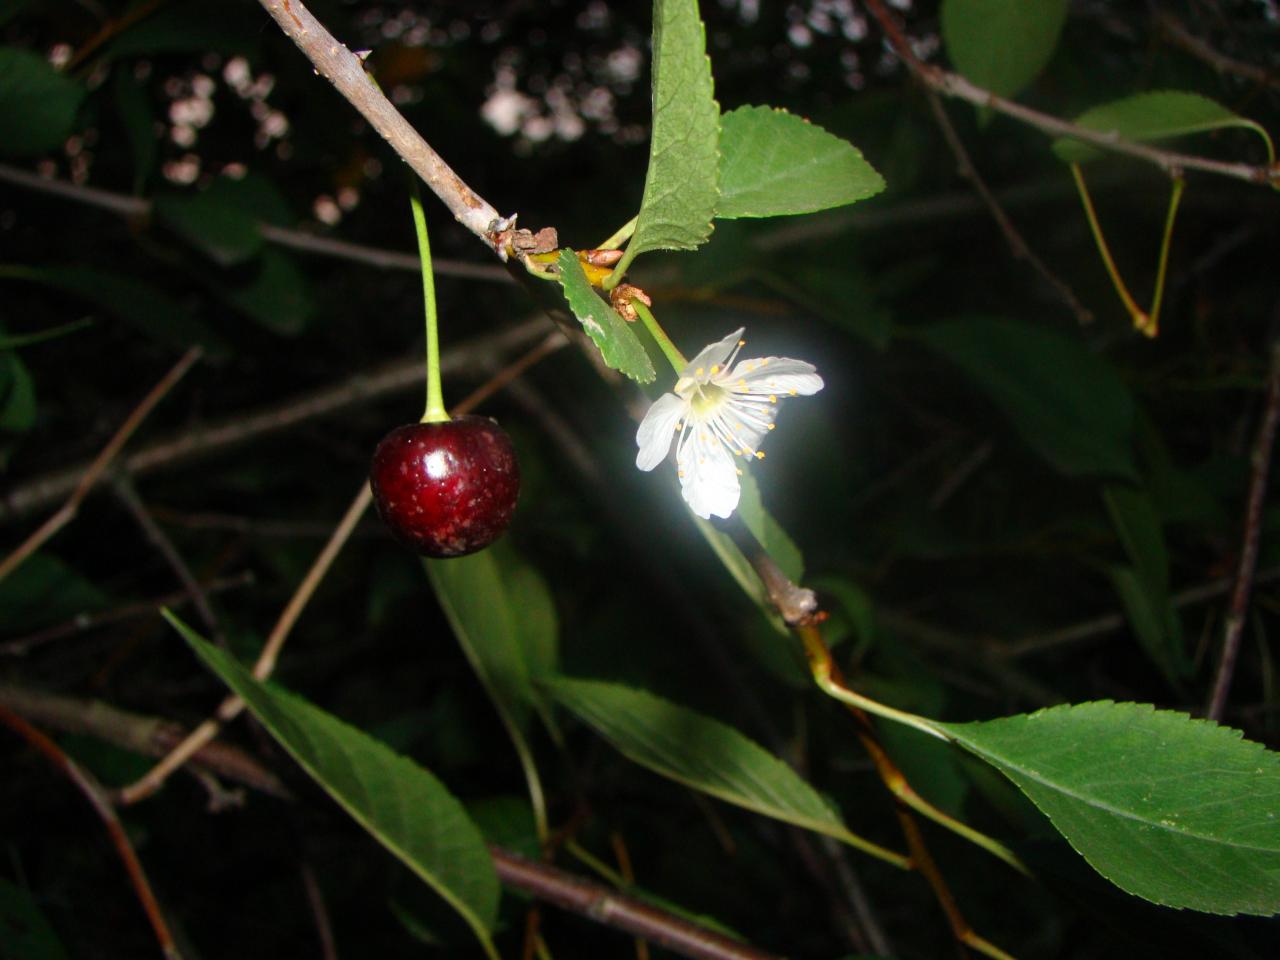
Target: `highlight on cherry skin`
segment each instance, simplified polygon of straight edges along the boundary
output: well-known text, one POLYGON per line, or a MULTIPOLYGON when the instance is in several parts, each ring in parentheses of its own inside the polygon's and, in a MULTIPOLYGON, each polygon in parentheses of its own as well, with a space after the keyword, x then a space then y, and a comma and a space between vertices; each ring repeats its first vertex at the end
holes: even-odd
POLYGON ((513 516, 520 487, 520 474, 514 448, 506 432, 492 419, 471 415, 443 421, 407 424, 394 429, 381 440, 373 456, 370 477, 374 502, 380 517, 398 541, 422 555, 439 558, 456 557, 479 551, 497 539, 507 528, 513 516))

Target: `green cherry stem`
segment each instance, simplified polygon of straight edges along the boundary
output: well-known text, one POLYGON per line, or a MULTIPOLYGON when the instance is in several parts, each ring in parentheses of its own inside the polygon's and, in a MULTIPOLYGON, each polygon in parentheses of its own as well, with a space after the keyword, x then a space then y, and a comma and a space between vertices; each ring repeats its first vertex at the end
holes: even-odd
POLYGON ((424 291, 425 313, 427 391, 426 408, 420 422, 426 423, 447 421, 451 419, 444 404, 441 385, 439 346, 437 324, 437 313, 432 264, 427 228, 417 179, 415 175, 411 180, 411 205, 420 255, 424 291))
POLYGON ((632 300, 631 305, 672 366, 678 376, 687 365, 687 360, 670 339, 647 306, 642 301, 632 300))

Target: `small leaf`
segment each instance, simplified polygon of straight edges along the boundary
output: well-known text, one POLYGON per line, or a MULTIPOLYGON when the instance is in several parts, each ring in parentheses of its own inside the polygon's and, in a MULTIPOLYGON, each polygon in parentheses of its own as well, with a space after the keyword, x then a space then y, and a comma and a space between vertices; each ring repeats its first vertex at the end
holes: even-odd
POLYGON ((112 85, 116 110, 128 141, 134 164, 133 179, 135 193, 143 193, 146 184, 155 167, 161 138, 156 135, 157 118, 149 99, 147 86, 135 77, 131 64, 123 64, 115 67, 115 77, 112 85))
POLYGON ((593 290, 573 250, 565 249, 560 253, 558 277, 569 305, 587 333, 596 344, 606 364, 640 383, 651 383, 657 376, 647 352, 628 324, 593 290))
POLYGON ((1106 507, 1133 567, 1112 566, 1107 573, 1121 600, 1134 633, 1148 654, 1171 682, 1189 675, 1192 665, 1184 648, 1180 617, 1172 602, 1169 583, 1169 561, 1161 521, 1149 496, 1137 488, 1109 484, 1103 491, 1106 507))
POLYGON ((73 130, 77 112, 85 95, 84 87, 57 70, 41 57, 25 49, 0 46, 0 154, 11 156, 33 156, 59 147, 73 130))
POLYGON ((258 259, 256 275, 245 286, 229 291, 227 298, 229 302, 264 327, 279 336, 292 337, 303 332, 315 311, 315 305, 304 276, 291 255, 276 249, 267 249, 262 251, 258 259))
POLYGON ((1067 14, 1068 0, 944 0, 941 10, 942 35, 948 54, 960 73, 976 84, 1000 96, 1011 97, 1022 91, 1041 71, 1053 55, 1067 14))
POLYGON ((273 685, 261 683, 228 654, 209 644, 167 610, 164 617, 177 629, 201 660, 239 695, 277 741, 353 818, 451 905, 471 927, 491 958, 497 956, 488 935, 495 927, 500 889, 483 837, 462 806, 433 775, 362 732, 300 698, 273 685))
POLYGON ((716 218, 767 217, 807 213, 853 203, 881 192, 886 183, 854 146, 808 121, 780 109, 760 106, 746 106, 727 113, 721 117, 719 195, 715 213, 716 218))
POLYGON ((641 690, 600 681, 559 678, 546 684, 555 700, 597 731, 629 759, 661 775, 746 809, 847 841, 850 835, 836 812, 788 766, 730 726, 641 690))
MULTIPOLYGON (((1258 124, 1234 113, 1212 100, 1197 94, 1178 91, 1155 91, 1130 96, 1095 107, 1075 118, 1074 123, 1087 129, 1133 141, 1142 142, 1233 127, 1250 129, 1265 141, 1269 163, 1274 164, 1275 156, 1273 144, 1266 130, 1258 124)), ((1085 163, 1101 155, 1105 152, 1080 140, 1060 138, 1051 147, 1060 160, 1067 163, 1085 163)))
POLYGON ((764 507, 757 482, 751 474, 744 471, 740 479, 741 496, 738 510, 745 524, 786 576, 794 582, 800 582, 804 573, 804 561, 801 552, 793 540, 764 507))
POLYGON ((718 195, 718 147, 720 110, 714 98, 710 63, 705 51, 705 29, 701 21, 696 0, 655 0, 653 40, 653 118, 649 160, 640 211, 621 270, 638 254, 653 249, 692 250, 707 240, 711 233, 718 195))
POLYGON ((1026 442, 1059 471, 1072 476, 1101 474, 1133 479, 1136 472, 1132 438, 1135 416, 1134 403, 1114 367, 1074 339, 1041 327, 995 318, 967 318, 917 328, 908 333, 962 368, 1007 414, 1026 442))
POLYGON ((163 194, 156 197, 154 207, 157 217, 177 233, 204 251, 218 263, 225 266, 245 262, 263 249, 264 241, 254 214, 231 200, 233 181, 220 176, 209 188, 189 194, 163 194))
POLYGON ((0 956, 17 960, 67 960, 67 952, 36 899, 29 890, 0 876, 0 956))
POLYGON ((1030 714, 968 724, 936 724, 965 747, 1003 771, 1050 819, 1054 825, 1099 873, 1129 893, 1160 904, 1214 913, 1269 915, 1280 911, 1280 755, 1242 738, 1239 731, 1147 705, 1107 701, 1055 707, 1030 714))
POLYGON ((36 414, 36 403, 34 383, 25 365, 14 351, 2 351, 0 355, 0 430, 14 433, 27 431, 34 425, 36 414))

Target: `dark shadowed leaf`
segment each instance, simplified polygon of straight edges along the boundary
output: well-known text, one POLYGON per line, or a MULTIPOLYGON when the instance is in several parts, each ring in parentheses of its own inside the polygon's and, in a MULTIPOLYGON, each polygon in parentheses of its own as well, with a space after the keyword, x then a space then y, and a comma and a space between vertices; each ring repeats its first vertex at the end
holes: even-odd
POLYGON ((1031 83, 1053 56, 1065 20, 1068 6, 1067 0, 944 0, 941 10, 942 35, 948 55, 959 71, 972 82, 1001 96, 1013 97, 1031 83))
POLYGON ((996 766, 1019 786, 1099 873, 1128 892, 1159 904, 1215 913, 1269 915, 1280 911, 1280 756, 1242 737, 1238 731, 1145 704, 1102 702, 1054 707, 1031 714, 969 724, 937 724, 967 749, 996 766))
POLYGON ((166 617, 205 664, 239 695, 277 741, 350 815, 457 910, 483 944, 490 957, 497 957, 489 938, 496 922, 500 886, 482 836, 457 799, 431 774, 350 725, 274 685, 260 683, 232 657, 208 643, 166 610, 166 617))
POLYGON ((292 337, 304 332, 316 308, 305 278, 291 255, 277 249, 264 249, 258 258, 256 274, 247 284, 229 292, 228 301, 267 329, 281 336, 292 337))
POLYGON ((0 267, 0 275, 46 285, 96 305, 105 312, 131 325, 139 332, 161 343, 182 348, 200 344, 213 354, 226 353, 226 343, 204 324, 192 318, 184 306, 158 288, 128 275, 83 266, 29 267, 0 267))
POLYGON ((0 46, 0 155, 29 156, 46 152, 60 146, 73 129, 76 115, 86 92, 81 85, 58 71, 44 59, 29 50, 0 46))
POLYGON ((721 119, 719 197, 715 212, 716 218, 764 217, 801 214, 853 203, 883 191, 885 182, 852 144, 782 109, 749 105, 727 113, 721 119))
POLYGON ((974 317, 943 322, 912 330, 910 334, 960 367, 1009 417, 1027 443, 1059 471, 1069 475, 1106 475, 1134 478, 1135 468, 1132 438, 1135 415, 1134 404, 1120 376, 1104 358, 1087 350, 1079 341, 1043 327, 996 318, 974 317))

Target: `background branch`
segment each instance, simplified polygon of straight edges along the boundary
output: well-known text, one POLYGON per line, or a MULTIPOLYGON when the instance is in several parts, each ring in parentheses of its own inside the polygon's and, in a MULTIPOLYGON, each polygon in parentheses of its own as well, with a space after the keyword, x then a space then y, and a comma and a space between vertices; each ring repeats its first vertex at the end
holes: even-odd
POLYGON ((356 108, 393 149, 423 180, 461 224, 492 248, 494 244, 489 235, 501 219, 497 211, 468 187, 390 102, 365 71, 361 60, 328 32, 299 0, 260 0, 264 8, 315 67, 317 72, 331 82, 340 94, 356 108))
POLYGON ((880 25, 894 50, 911 72, 929 87, 946 96, 964 100, 978 107, 985 107, 1014 118, 1053 137, 1067 137, 1088 143, 1103 150, 1135 157, 1153 164, 1171 176, 1179 176, 1182 171, 1194 169, 1261 185, 1280 186, 1280 163, 1273 167, 1227 162, 1164 150, 1082 127, 999 96, 972 83, 960 74, 925 63, 916 55, 908 38, 882 0, 864 0, 865 6, 880 25))
POLYGON ((1224 629, 1222 653, 1206 712, 1209 719, 1221 719, 1234 674, 1257 563, 1263 512, 1277 427, 1280 422, 1280 340, 1271 345, 1266 404, 1252 451, 1252 471, 1247 501, 1239 560, 1224 629))

